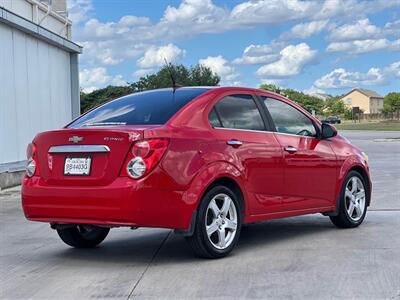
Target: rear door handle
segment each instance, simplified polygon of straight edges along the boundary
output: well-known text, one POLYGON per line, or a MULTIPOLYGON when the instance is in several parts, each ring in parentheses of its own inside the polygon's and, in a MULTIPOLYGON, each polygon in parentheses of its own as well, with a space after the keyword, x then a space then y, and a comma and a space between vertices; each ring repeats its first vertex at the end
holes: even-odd
POLYGON ((236 147, 238 147, 242 145, 243 143, 243 142, 238 140, 232 139, 230 141, 229 139, 226 143, 231 146, 236 147))
POLYGON ((290 153, 294 153, 298 151, 298 149, 292 146, 288 146, 284 148, 285 151, 290 153))

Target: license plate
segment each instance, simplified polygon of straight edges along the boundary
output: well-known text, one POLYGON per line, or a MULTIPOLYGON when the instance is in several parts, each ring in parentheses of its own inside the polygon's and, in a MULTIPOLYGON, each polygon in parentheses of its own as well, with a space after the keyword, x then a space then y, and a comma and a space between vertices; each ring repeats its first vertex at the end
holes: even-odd
POLYGON ((91 158, 90 157, 82 158, 71 158, 67 157, 65 161, 64 168, 64 175, 79 175, 86 176, 90 175, 91 162, 91 158))

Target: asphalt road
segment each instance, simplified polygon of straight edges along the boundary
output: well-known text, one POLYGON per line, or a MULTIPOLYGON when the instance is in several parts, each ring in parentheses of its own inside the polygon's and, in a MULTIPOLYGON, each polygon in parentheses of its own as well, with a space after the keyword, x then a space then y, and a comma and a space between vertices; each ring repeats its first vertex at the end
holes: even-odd
POLYGON ((21 210, 18 189, 7 190, 0 193, 0 298, 5 299, 106 299, 145 299, 149 298, 164 299, 216 298, 223 299, 249 298, 270 299, 400 299, 400 142, 386 138, 400 137, 400 132, 348 132, 342 133, 369 154, 373 184, 373 203, 362 226, 349 230, 337 230, 327 218, 319 214, 271 221, 247 226, 243 229, 239 245, 229 258, 218 260, 207 260, 195 258, 183 239, 167 230, 153 229, 114 229, 99 248, 87 250, 72 249, 62 243, 48 225, 25 221, 21 210))

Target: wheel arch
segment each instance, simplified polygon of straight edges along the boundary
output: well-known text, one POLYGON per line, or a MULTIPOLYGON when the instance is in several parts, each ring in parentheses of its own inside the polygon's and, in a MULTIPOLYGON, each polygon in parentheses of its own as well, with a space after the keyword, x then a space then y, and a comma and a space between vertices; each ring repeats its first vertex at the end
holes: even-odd
POLYGON ((248 205, 246 205, 246 192, 244 188, 244 179, 241 172, 233 165, 224 161, 220 161, 210 164, 201 171, 196 176, 192 181, 190 187, 185 192, 182 198, 185 203, 192 209, 191 215, 189 218, 188 226, 186 230, 176 230, 175 232, 183 234, 187 236, 193 234, 193 227, 197 214, 198 208, 205 193, 213 187, 219 184, 226 186, 238 195, 241 212, 244 219, 247 212, 248 205))
POLYGON ((367 206, 371 205, 370 204, 371 198, 371 186, 370 179, 367 172, 366 171, 363 166, 358 165, 354 165, 347 171, 346 175, 352 171, 354 171, 360 174, 364 180, 365 185, 366 183, 367 193, 367 206))
POLYGON ((342 167, 341 172, 340 170, 339 182, 336 195, 337 195, 336 202, 336 210, 342 193, 343 186, 345 179, 347 176, 351 171, 355 171, 360 174, 364 181, 366 185, 367 191, 367 206, 371 205, 370 204, 371 198, 371 181, 365 166, 356 161, 351 160, 353 159, 346 161, 346 162, 342 167))
MULTIPOLYGON (((211 189, 216 186, 221 185, 226 187, 233 191, 238 198, 242 215, 242 217, 244 217, 246 205, 244 198, 244 195, 242 189, 239 184, 236 180, 230 177, 224 176, 217 178, 212 182, 210 183, 201 196, 202 197, 211 189)), ((196 210, 200 204, 200 200, 197 205, 197 206, 196 210)))

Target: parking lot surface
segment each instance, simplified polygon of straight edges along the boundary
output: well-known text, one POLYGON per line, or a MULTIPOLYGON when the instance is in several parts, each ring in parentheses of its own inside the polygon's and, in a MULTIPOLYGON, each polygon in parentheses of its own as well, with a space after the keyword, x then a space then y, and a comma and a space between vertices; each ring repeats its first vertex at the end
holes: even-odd
POLYGON ((377 132, 343 131, 344 135, 361 148, 369 155, 373 185, 372 205, 363 224, 357 229, 337 230, 327 218, 319 214, 271 221, 245 226, 242 231, 239 246, 228 258, 217 260, 206 260, 193 257, 190 249, 181 236, 174 235, 170 230, 154 229, 113 229, 101 247, 93 249, 72 249, 62 243, 55 232, 46 224, 25 221, 21 210, 19 188, 0 192, 0 299, 134 299, 181 299, 204 298, 232 299, 243 298, 276 299, 400 299, 400 132, 377 132))

